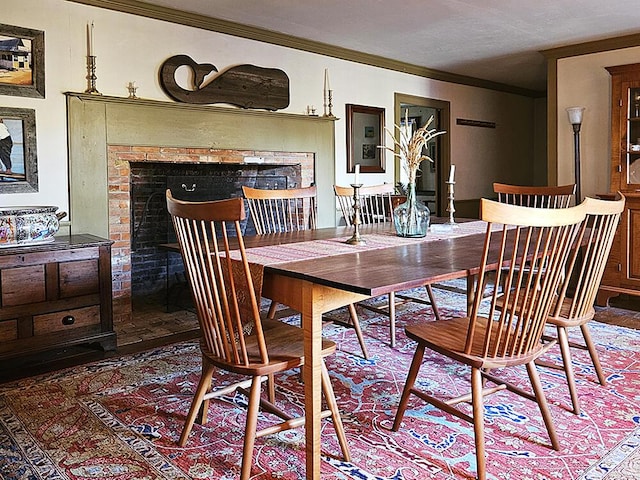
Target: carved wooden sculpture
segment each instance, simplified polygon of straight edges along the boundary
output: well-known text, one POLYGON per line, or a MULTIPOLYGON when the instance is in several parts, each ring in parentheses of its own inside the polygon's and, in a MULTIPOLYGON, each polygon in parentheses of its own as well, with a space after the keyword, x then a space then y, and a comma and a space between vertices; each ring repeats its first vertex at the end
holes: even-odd
POLYGON ((186 55, 176 55, 166 60, 160 70, 160 83, 167 94, 174 99, 181 102, 198 104, 226 103, 246 108, 276 110, 286 108, 289 104, 289 79, 285 72, 279 69, 267 68, 246 64, 231 67, 221 72, 205 85, 203 80, 213 71, 218 72, 217 68, 211 64, 198 64, 186 55), (188 91, 177 84, 175 77, 176 70, 182 66, 190 67, 193 73, 193 89, 188 91))

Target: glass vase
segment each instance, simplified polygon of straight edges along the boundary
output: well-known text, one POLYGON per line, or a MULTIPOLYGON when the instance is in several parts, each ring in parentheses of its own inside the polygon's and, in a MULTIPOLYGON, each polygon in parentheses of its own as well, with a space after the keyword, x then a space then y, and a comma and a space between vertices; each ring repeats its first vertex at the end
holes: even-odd
POLYGON ((415 189, 415 183, 408 184, 407 200, 395 208, 393 212, 394 224, 397 235, 403 237, 425 237, 430 223, 430 210, 425 204, 417 199, 415 189))

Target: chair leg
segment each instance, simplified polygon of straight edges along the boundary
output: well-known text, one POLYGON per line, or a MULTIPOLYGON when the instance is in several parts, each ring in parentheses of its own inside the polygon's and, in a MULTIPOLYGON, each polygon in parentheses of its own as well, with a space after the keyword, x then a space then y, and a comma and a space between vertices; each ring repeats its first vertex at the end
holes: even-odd
POLYGON ((394 431, 398 431, 400 427, 405 411, 407 407, 409 398, 423 360, 425 348, 423 344, 418 344, 412 361, 399 404, 392 429, 394 431))
POLYGON ((256 436, 258 412, 259 412, 261 388, 261 377, 256 375, 253 379, 249 394, 249 398, 244 439, 241 473, 241 480, 247 480, 250 478, 253 450, 256 436))
POLYGON ((527 371, 535 394, 535 396, 545 424, 554 450, 559 450, 560 447, 553 422, 539 377, 535 364, 533 361, 526 364, 527 371))
POLYGON ((424 285, 431 303, 432 309, 434 313, 435 319, 439 321, 440 319, 440 315, 438 307, 435 298, 432 287, 430 284, 424 285))
POLYGON ((274 374, 268 374, 267 377, 267 390, 268 398, 269 402, 274 403, 275 403, 275 378, 274 374))
POLYGON ((486 476, 485 439, 484 438, 484 417, 483 394, 483 378, 481 370, 477 368, 472 368, 471 375, 472 399, 472 403, 474 430, 475 444, 476 448, 477 474, 478 480, 484 480, 486 476))
POLYGON ((388 312, 390 327, 390 346, 393 348, 396 344, 396 311, 395 296, 395 292, 391 292, 388 296, 389 312, 388 312))
POLYGON ((360 326, 358 317, 356 309, 354 304, 349 304, 348 307, 352 323, 362 350, 363 355, 365 359, 369 358, 366 346, 360 326))
POLYGON ((344 460, 348 462, 352 460, 351 459, 349 448, 342 421, 329 375, 329 374, 323 359, 321 363, 322 369, 322 385, 326 402, 331 413, 335 431, 342 451, 344 460))
POLYGON ((584 340, 590 355, 600 383, 602 385, 606 385, 606 380, 599 358, 596 347, 592 340, 587 324, 586 323, 580 326, 584 340))
MULTIPOLYGON (((207 362, 203 362, 201 376, 184 425, 182 433, 178 442, 179 446, 183 447, 185 444, 195 422, 197 416, 203 404, 209 402, 202 402, 211 385, 211 380, 214 370, 214 366, 207 362)), ((206 421, 206 414, 204 414, 205 419, 206 421)))
POLYGON ((572 364, 572 357, 569 344, 567 331, 566 328, 558 326, 557 329, 558 343, 560 347, 564 370, 568 386, 573 407, 573 411, 576 415, 580 415, 580 407, 577 392, 574 372, 572 364))
POLYGON ((267 317, 269 319, 274 319, 278 303, 274 301, 272 301, 270 305, 268 310, 267 317))

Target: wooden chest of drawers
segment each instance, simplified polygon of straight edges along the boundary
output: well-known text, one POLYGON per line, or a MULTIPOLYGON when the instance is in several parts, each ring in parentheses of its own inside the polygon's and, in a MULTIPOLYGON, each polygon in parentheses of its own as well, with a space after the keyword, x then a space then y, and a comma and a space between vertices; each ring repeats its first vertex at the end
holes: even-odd
POLYGON ((53 242, 41 245, 13 247, 0 249, 0 359, 21 357, 49 350, 64 348, 81 344, 94 345, 103 350, 116 350, 116 335, 113 329, 111 275, 111 241, 90 235, 72 235, 58 238, 53 242))

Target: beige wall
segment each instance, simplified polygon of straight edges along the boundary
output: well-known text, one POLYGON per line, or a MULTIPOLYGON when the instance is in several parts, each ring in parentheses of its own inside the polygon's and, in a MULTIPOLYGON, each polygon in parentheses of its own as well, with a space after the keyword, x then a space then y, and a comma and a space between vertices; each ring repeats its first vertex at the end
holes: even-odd
POLYGON ((574 182, 574 164, 573 131, 568 119, 566 108, 572 106, 585 106, 583 123, 580 132, 581 148, 582 195, 594 196, 595 194, 609 191, 610 181, 610 158, 611 152, 610 135, 611 121, 610 76, 604 67, 636 63, 640 62, 640 46, 610 51, 559 59, 557 65, 557 172, 559 184, 574 182))
MULTIPOLYGON (((86 22, 95 21, 94 40, 97 59, 97 88, 105 95, 126 97, 128 81, 136 81, 139 97, 170 102, 158 83, 158 68, 167 57, 176 54, 187 54, 198 62, 214 63, 219 69, 243 63, 283 69, 290 78, 291 104, 284 112, 304 115, 307 105, 314 105, 321 113, 324 69, 328 68, 333 93, 334 112, 339 119, 335 124, 335 183, 348 183, 352 177, 346 173, 345 103, 385 107, 387 125, 393 124, 394 92, 451 101, 451 160, 456 166, 456 198, 462 200, 491 195, 491 183, 496 180, 517 183, 533 183, 536 137, 534 100, 523 96, 439 81, 198 29, 59 0, 2 0, 2 23, 45 31, 46 69, 46 99, 0 96, 3 106, 35 109, 36 113, 40 192, 31 194, 0 195, 0 205, 56 205, 65 211, 68 207, 67 138, 66 112, 64 92, 83 92, 86 88, 86 22), (496 129, 460 126, 455 125, 456 118, 496 122, 496 129)), ((389 168, 384 174, 363 174, 365 184, 393 182, 394 172, 389 168)), ((390 152, 387 157, 387 165, 394 165, 390 152)))

